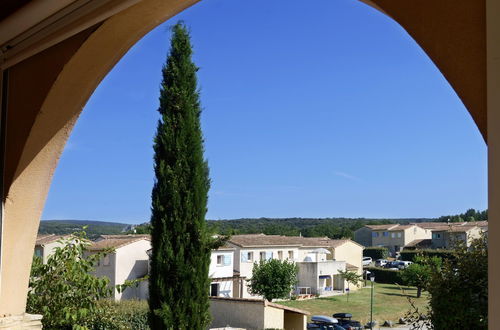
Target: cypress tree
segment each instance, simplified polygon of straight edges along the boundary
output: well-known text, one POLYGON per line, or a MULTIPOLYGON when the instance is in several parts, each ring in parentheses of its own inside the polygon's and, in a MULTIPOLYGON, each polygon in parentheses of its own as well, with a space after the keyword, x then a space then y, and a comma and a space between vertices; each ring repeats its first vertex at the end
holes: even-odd
POLYGON ((172 29, 171 48, 162 71, 163 77, 160 93, 159 119, 154 145, 155 174, 156 178, 152 192, 152 252, 149 293, 150 323, 152 329, 205 329, 209 323, 209 275, 210 251, 213 245, 207 231, 205 219, 210 181, 208 175, 208 166, 203 155, 204 149, 200 121, 201 111, 196 73, 198 69, 192 61, 192 50, 189 33, 184 23, 177 23, 172 29))

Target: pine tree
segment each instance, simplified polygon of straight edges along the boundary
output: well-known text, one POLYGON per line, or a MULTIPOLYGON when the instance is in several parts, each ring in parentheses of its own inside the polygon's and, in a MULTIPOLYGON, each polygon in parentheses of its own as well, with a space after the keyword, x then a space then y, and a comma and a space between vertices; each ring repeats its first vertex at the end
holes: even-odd
POLYGON ((212 244, 206 228, 205 218, 210 181, 208 175, 208 166, 204 158, 203 140, 200 123, 201 112, 196 73, 198 69, 191 59, 192 51, 189 34, 184 23, 177 23, 172 29, 171 47, 166 64, 162 69, 163 79, 161 86, 159 111, 161 115, 154 143, 156 180, 152 192, 152 253, 149 295, 151 329, 205 329, 209 322, 209 279, 208 274, 212 244))

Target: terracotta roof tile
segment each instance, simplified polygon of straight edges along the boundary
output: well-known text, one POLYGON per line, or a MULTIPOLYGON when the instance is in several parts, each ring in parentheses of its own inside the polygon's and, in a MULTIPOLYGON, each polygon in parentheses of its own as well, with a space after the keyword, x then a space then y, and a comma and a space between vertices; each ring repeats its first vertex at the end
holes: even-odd
POLYGON ((46 234, 41 234, 43 235, 38 235, 36 241, 36 245, 43 245, 51 243, 56 241, 62 238, 70 236, 71 235, 64 235, 46 234))
POLYGON ((101 235, 102 239, 93 242, 88 248, 89 251, 98 251, 110 248, 116 249, 129 244, 142 240, 146 240, 150 241, 150 235, 101 235))
POLYGON ((229 242, 235 245, 242 247, 272 246, 287 246, 302 247, 300 246, 309 247, 332 247, 334 248, 352 241, 347 239, 343 240, 336 240, 325 237, 312 237, 290 236, 255 234, 249 234, 247 235, 235 235, 230 238, 229 242))
POLYGON ((397 226, 399 226, 399 224, 386 224, 382 225, 367 225, 365 226, 373 230, 386 230, 391 229, 397 226))

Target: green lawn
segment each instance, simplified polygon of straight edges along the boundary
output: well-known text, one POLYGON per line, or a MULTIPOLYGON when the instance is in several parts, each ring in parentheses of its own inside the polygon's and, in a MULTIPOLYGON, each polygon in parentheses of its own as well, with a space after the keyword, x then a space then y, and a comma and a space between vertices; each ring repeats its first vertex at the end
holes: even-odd
MULTIPOLYGON (((347 312, 352 314, 354 319, 360 321, 364 324, 370 320, 370 302, 371 288, 364 288, 353 292, 349 296, 349 300, 347 303, 347 295, 343 295, 325 298, 320 298, 307 300, 285 301, 277 302, 280 304, 305 310, 311 313, 311 315, 325 315, 330 316, 334 313, 343 312, 347 312)), ((413 297, 415 304, 420 310, 424 311, 427 304, 427 295, 424 291, 421 298, 416 299, 416 288, 410 287, 400 287, 396 285, 384 284, 376 284, 374 290, 373 319, 380 324, 385 320, 391 320, 397 322, 400 317, 404 316, 406 312, 411 308, 407 296, 413 297)))

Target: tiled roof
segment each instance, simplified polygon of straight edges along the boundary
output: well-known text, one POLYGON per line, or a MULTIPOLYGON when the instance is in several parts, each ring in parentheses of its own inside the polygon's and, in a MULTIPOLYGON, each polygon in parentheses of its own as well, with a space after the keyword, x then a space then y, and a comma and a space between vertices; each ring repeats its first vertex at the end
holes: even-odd
POLYGON ((405 230, 413 227, 416 225, 410 224, 408 225, 399 225, 396 227, 389 229, 389 231, 396 231, 405 230))
POLYGON ((305 315, 309 315, 311 314, 307 311, 303 310, 274 303, 263 299, 247 298, 241 298, 223 297, 211 296, 210 299, 215 301, 217 300, 221 301, 225 301, 237 303, 240 302, 247 303, 262 304, 262 305, 267 307, 267 306, 285 310, 287 311, 305 315))
POLYGON ((123 234, 121 235, 100 235, 99 238, 104 239, 127 239, 133 237, 137 238, 138 237, 142 237, 150 240, 151 238, 151 236, 147 234, 123 234))
POLYGON ((64 237, 68 236, 69 235, 64 235, 46 234, 41 234, 43 235, 38 235, 36 241, 36 245, 43 245, 54 242, 64 237))
POLYGON ((467 232, 474 228, 478 228, 477 226, 473 225, 450 225, 443 226, 432 229, 432 231, 437 231, 458 232, 467 232))
POLYGON ((405 245, 404 247, 422 247, 420 248, 430 247, 432 244, 432 240, 430 239, 416 239, 405 245))
POLYGON ((359 269, 360 268, 352 264, 348 263, 346 263, 346 269, 349 270, 359 269))
POLYGON ((94 241, 88 248, 88 250, 93 251, 98 251, 110 248, 116 249, 135 242, 142 240, 146 240, 150 241, 150 235, 102 235, 100 240, 94 241))
POLYGON ((388 230, 393 228, 400 225, 398 224, 386 224, 382 225, 367 225, 365 226, 373 230, 388 230))
POLYGON ((242 247, 272 246, 316 247, 331 247, 335 248, 348 242, 353 242, 350 240, 334 240, 327 237, 312 237, 290 236, 255 234, 250 234, 246 235, 235 235, 230 238, 229 242, 235 245, 242 247))

